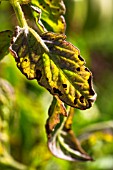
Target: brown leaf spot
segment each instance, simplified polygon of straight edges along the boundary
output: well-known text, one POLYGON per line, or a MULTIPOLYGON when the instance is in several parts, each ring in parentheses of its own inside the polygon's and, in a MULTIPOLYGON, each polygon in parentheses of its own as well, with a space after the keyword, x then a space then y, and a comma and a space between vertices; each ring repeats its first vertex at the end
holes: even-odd
POLYGON ((80 102, 83 103, 84 103, 84 96, 81 96, 80 98, 80 102))
POLYGON ((24 58, 24 62, 27 62, 29 60, 25 59, 24 58))
POLYGON ((80 67, 79 67, 75 70, 80 71, 80 67))
POLYGON ((66 84, 62 84, 63 88, 67 88, 67 85, 66 84))
POLYGON ((85 71, 90 72, 88 68, 86 66, 85 71))
POLYGON ((93 89, 89 89, 90 96, 91 95, 95 95, 95 93, 93 89))
POLYGON ((92 105, 92 100, 88 99, 88 104, 89 104, 88 108, 90 108, 92 105))
POLYGON ((88 83, 91 87, 91 83, 92 79, 91 81, 91 75, 88 80, 88 83))
POLYGON ((54 93, 60 94, 58 95, 61 96, 63 95, 60 90, 54 87, 53 89, 54 93))
POLYGON ((74 103, 76 106, 77 102, 77 98, 74 99, 74 103))
POLYGON ((41 81, 40 80, 42 76, 42 74, 40 70, 38 68, 36 71, 36 75, 37 81, 41 81))
POLYGON ((81 61, 85 61, 84 60, 79 54, 78 57, 81 61))
POLYGON ((95 93, 93 89, 92 88, 92 80, 91 75, 88 80, 88 83, 90 87, 89 92, 91 95, 94 95, 95 93))

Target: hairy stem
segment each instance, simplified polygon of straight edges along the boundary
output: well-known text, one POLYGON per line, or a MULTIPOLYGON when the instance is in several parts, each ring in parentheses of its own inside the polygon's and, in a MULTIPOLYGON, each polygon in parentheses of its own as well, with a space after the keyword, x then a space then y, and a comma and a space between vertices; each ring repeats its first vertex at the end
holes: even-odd
POLYGON ((18 0, 10 0, 11 5, 12 5, 16 15, 18 21, 20 26, 23 27, 27 27, 28 26, 23 12, 19 2, 18 0))
POLYGON ((20 26, 20 27, 24 28, 23 27, 25 28, 26 27, 34 36, 37 40, 40 45, 41 43, 41 45, 46 53, 49 53, 49 49, 48 48, 41 38, 36 31, 31 28, 28 26, 23 12, 19 1, 17 0, 10 0, 10 2, 13 7, 17 18, 20 26))

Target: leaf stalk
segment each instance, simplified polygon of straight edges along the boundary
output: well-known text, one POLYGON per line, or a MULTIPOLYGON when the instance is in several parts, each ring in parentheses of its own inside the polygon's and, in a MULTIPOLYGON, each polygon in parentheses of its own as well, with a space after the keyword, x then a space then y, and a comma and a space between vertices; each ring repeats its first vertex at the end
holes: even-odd
POLYGON ((19 23, 20 27, 28 27, 28 24, 27 23, 23 12, 19 1, 17 0, 10 0, 11 5, 12 5, 16 15, 17 19, 19 23))

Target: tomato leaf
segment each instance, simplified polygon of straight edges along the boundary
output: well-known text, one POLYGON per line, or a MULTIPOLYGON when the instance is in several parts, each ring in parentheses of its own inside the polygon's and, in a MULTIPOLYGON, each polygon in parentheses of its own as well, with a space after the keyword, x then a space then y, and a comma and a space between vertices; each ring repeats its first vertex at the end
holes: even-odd
POLYGON ((56 0, 58 1, 54 0, 51 1, 47 0, 31 0, 30 4, 33 12, 33 15, 35 19, 38 26, 40 25, 42 28, 42 24, 39 24, 42 23, 45 25, 46 25, 46 29, 57 33, 64 33, 65 31, 65 29, 66 25, 65 20, 63 16, 65 13, 65 6, 63 2, 63 0, 56 0), (41 10, 41 16, 40 18, 39 10, 41 10))
POLYGON ((14 54, 17 64, 18 67, 25 76, 29 79, 37 79, 38 83, 47 89, 52 95, 56 95, 65 103, 73 107, 75 107, 81 109, 85 109, 90 108, 95 100, 96 96, 92 86, 92 75, 88 68, 84 67, 85 62, 83 58, 80 56, 80 51, 70 43, 66 41, 65 40, 66 36, 61 34, 50 33, 48 32, 43 34, 41 38, 40 39, 41 43, 39 42, 35 36, 30 30, 22 29, 18 27, 13 43, 10 47, 11 52, 14 54), (47 50, 43 49, 46 47, 47 50), (44 44, 46 46, 43 48, 44 44))
POLYGON ((73 108, 70 108, 68 117, 65 117, 63 116, 66 111, 65 107, 63 105, 63 109, 62 106, 61 101, 57 99, 53 99, 53 101, 50 107, 49 112, 49 117, 46 124, 46 129, 48 137, 48 146, 50 150, 56 157, 70 161, 85 161, 92 160, 92 159, 81 147, 79 142, 75 136, 71 128, 72 121, 73 117, 73 108))
POLYGON ((47 30, 43 24, 41 20, 41 16, 42 12, 41 9, 35 6, 31 5, 30 7, 31 9, 32 15, 35 19, 35 22, 41 32, 42 33, 47 32, 47 30))
POLYGON ((56 95, 54 98, 53 96, 53 100, 50 107, 48 112, 49 116, 48 120, 47 118, 46 129, 48 137, 49 138, 51 138, 52 134, 53 131, 54 133, 54 130, 56 126, 56 125, 60 123, 60 119, 61 115, 63 116, 67 116, 67 113, 64 105, 61 100, 60 101, 56 95))
POLYGON ((12 33, 12 31, 8 30, 7 30, 5 31, 0 32, 0 60, 6 55, 9 53, 9 49, 8 51, 10 44, 12 33))

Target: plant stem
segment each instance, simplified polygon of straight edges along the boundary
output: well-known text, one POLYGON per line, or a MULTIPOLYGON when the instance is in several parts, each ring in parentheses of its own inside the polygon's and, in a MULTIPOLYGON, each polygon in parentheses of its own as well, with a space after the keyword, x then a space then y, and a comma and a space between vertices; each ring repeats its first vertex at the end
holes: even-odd
POLYGON ((10 0, 11 5, 12 5, 16 15, 18 21, 20 26, 23 27, 28 27, 25 17, 19 2, 18 0, 10 0))
POLYGON ((10 0, 10 2, 13 7, 17 18, 20 26, 20 27, 24 28, 23 27, 30 31, 37 40, 38 42, 43 48, 46 53, 49 53, 49 49, 48 48, 41 38, 38 34, 37 31, 36 33, 34 29, 33 31, 33 29, 29 27, 27 23, 23 12, 20 4, 19 0, 10 0))
POLYGON ((36 31, 29 27, 29 30, 37 40, 38 42, 43 48, 46 53, 49 53, 49 49, 48 48, 44 42, 41 38, 36 31))

